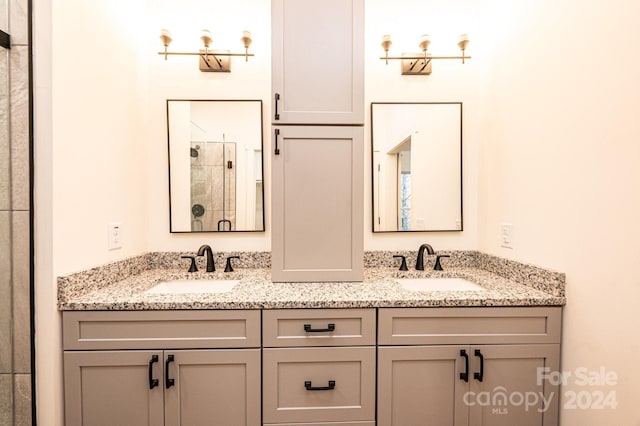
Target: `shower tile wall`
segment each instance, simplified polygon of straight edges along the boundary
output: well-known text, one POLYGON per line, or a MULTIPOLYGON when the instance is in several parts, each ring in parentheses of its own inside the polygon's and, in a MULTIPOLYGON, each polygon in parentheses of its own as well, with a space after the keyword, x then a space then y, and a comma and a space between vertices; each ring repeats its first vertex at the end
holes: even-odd
POLYGON ((31 258, 30 228, 29 99, 29 27, 28 0, 0 0, 0 28, 11 35, 11 50, 0 47, 0 425, 28 425, 32 423, 31 390, 30 272, 31 258))
MULTIPOLYGON (((236 191, 235 166, 236 160, 235 143, 211 142, 193 142, 191 146, 197 153, 197 157, 191 156, 191 199, 192 205, 199 204, 203 206, 205 210, 204 216, 197 218, 192 215, 192 230, 218 230, 218 221, 225 219, 231 221, 231 229, 236 229, 235 213, 236 207, 235 195, 236 191), (227 168, 227 161, 232 161, 232 169, 227 168)), ((229 229, 227 224, 225 229, 229 229)))

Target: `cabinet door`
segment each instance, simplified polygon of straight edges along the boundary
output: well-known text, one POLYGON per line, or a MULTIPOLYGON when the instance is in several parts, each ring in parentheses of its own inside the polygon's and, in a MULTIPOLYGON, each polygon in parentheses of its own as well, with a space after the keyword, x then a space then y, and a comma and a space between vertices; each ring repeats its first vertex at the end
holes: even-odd
POLYGON ((468 422, 468 408, 460 403, 468 389, 468 383, 459 376, 466 371, 465 359, 461 354, 461 350, 467 350, 467 346, 417 346, 413 347, 379 347, 378 352, 378 426, 422 426, 426 425, 451 426, 465 426, 468 422))
POLYGON ((273 124, 363 124, 364 117, 364 0, 272 0, 272 56, 273 124))
POLYGON ((549 368, 549 372, 559 371, 559 345, 531 345, 471 346, 473 370, 470 379, 470 392, 464 403, 470 407, 470 426, 554 426, 558 424, 558 412, 559 390, 557 386, 553 386, 546 380, 538 380, 540 369, 549 368), (476 374, 483 373, 481 382, 476 374))
POLYGON ((333 281, 361 281, 363 277, 363 132, 362 128, 344 127, 319 127, 283 126, 275 129, 274 150, 272 154, 272 278, 273 282, 294 281, 302 282, 333 281), (279 151, 275 151, 276 143, 279 151))
POLYGON ((106 351, 102 352, 64 352, 65 424, 69 426, 116 425, 141 426, 164 426, 163 403, 163 382, 161 365, 162 353, 150 351, 106 351), (157 385, 150 389, 150 378, 158 379, 157 385), (157 362, 151 362, 156 355, 157 362))
POLYGON ((165 389, 165 409, 166 425, 257 426, 261 424, 261 414, 260 391, 261 381, 259 349, 247 349, 243 350, 196 350, 164 351, 166 381, 173 380, 173 385, 165 389))

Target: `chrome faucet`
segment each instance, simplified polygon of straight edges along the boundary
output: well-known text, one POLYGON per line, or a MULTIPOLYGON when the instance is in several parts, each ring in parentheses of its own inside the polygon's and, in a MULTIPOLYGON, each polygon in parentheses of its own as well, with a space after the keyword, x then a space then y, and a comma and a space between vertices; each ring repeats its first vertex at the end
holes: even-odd
POLYGON ((206 260, 207 258, 206 267, 206 271, 209 272, 214 272, 215 270, 215 264, 211 247, 208 245, 202 245, 199 249, 197 253, 198 256, 202 256, 206 254, 206 260))
POLYGON ((428 244, 422 244, 419 248, 416 263, 415 269, 418 270, 424 270, 424 252, 426 248, 426 250, 428 255, 434 255, 435 253, 432 247, 428 244))

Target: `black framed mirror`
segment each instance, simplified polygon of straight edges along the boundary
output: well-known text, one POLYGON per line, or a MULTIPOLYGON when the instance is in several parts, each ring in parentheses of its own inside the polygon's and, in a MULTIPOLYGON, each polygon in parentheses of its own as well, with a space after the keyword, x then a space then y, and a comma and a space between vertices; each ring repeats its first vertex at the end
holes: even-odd
POLYGON ((194 232, 265 232, 264 207, 262 107, 262 100, 172 100, 167 100, 168 143, 169 157, 170 226, 171 233, 194 232))
POLYGON ((373 102, 371 106, 373 232, 463 231, 462 210, 462 102, 425 102, 421 103, 373 102))

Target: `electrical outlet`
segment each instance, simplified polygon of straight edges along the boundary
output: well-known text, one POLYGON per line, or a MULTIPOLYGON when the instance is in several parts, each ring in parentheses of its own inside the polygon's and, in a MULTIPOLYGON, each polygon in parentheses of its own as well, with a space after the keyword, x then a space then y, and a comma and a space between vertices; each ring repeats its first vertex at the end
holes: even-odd
POLYGON ((513 224, 509 223, 502 223, 500 230, 500 243, 501 247, 513 249, 513 224))
POLYGON ((458 230, 462 230, 462 221, 460 220, 456 220, 455 225, 455 229, 458 230))
POLYGON ((109 222, 108 225, 108 250, 118 249, 122 248, 122 238, 123 234, 122 227, 122 222, 109 222))

